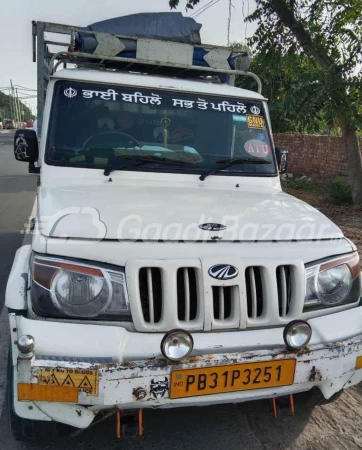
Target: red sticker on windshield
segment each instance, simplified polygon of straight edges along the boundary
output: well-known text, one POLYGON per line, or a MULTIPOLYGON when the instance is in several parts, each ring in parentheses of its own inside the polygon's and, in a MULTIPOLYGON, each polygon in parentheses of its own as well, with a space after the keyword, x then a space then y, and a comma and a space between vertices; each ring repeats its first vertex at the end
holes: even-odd
POLYGON ((246 151, 246 152, 255 157, 265 158, 271 155, 271 147, 266 143, 260 140, 253 139, 255 140, 250 140, 245 143, 244 147, 246 151))

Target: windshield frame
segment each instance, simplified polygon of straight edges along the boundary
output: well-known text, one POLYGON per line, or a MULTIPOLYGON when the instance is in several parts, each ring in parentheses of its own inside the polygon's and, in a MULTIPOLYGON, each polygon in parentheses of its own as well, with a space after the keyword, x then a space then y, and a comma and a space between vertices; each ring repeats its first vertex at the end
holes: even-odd
MULTIPOLYGON (((266 99, 232 95, 224 95, 209 93, 205 93, 187 90, 158 87, 152 91, 162 91, 168 93, 184 95, 206 96, 210 98, 240 101, 252 101, 259 102, 262 107, 263 115, 265 119, 265 132, 268 137, 271 150, 272 162, 275 171, 267 173, 259 172, 247 172, 240 170, 230 170, 230 168, 218 171, 212 176, 253 177, 278 177, 279 173, 275 150, 275 146, 272 134, 269 114, 266 99)), ((57 106, 60 90, 57 85, 66 82, 72 82, 85 85, 89 84, 103 86, 109 88, 113 87, 119 89, 123 87, 127 89, 151 89, 145 85, 143 86, 129 84, 101 82, 101 81, 80 80, 64 79, 56 79, 52 87, 52 95, 49 112, 44 149, 44 163, 50 166, 65 167, 75 169, 82 169, 105 170, 104 165, 94 163, 91 165, 78 163, 77 165, 63 161, 55 161, 49 158, 51 131, 56 120, 54 112, 57 106)), ((150 161, 149 164, 134 165, 130 159, 130 164, 120 169, 115 169, 115 172, 122 171, 154 173, 164 173, 184 175, 193 175, 198 177, 205 172, 205 168, 195 166, 190 163, 190 166, 184 165, 169 164, 161 161, 150 161)), ((217 170, 217 164, 213 167, 217 170)))

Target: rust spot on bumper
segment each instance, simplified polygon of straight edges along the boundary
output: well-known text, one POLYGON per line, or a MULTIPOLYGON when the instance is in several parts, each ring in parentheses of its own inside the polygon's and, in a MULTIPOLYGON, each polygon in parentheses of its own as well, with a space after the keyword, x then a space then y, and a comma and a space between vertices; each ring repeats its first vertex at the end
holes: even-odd
POLYGON ((317 367, 313 366, 310 373, 309 380, 311 382, 320 381, 322 380, 322 376, 320 372, 321 371, 316 370, 316 368, 317 367))

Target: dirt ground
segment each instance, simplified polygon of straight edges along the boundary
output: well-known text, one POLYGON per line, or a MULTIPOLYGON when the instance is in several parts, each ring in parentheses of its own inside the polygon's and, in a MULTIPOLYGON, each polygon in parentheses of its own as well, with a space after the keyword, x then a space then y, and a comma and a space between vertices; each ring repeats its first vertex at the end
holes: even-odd
MULTIPOLYGON (((258 401, 233 405, 219 405, 201 408, 182 408, 171 410, 146 410, 144 418, 145 434, 142 438, 131 438, 121 441, 115 439, 115 418, 101 423, 72 439, 63 439, 47 446, 24 446, 13 442, 10 438, 0 442, 0 450, 97 450, 101 449, 114 450, 241 450, 362 450, 361 414, 362 410, 361 396, 362 388, 356 387, 348 390, 334 404, 318 407, 311 411, 295 405, 296 411, 293 417, 286 408, 282 410, 279 418, 275 419, 269 409, 267 401, 258 401)), ((4 424, 0 422, 0 436, 4 435, 4 424)))
POLYGON ((293 183, 291 188, 286 182, 283 187, 284 191, 308 203, 319 210, 329 218, 341 228, 346 237, 352 240, 358 248, 359 252, 362 258, 362 206, 357 207, 351 204, 336 205, 332 201, 328 184, 326 183, 315 183, 311 184, 293 183))
POLYGON ((263 405, 258 402, 248 404, 249 411, 246 415, 254 440, 254 445, 243 447, 258 450, 274 450, 278 449, 289 450, 353 450, 362 449, 362 432, 360 419, 362 415, 362 388, 358 386, 344 392, 338 401, 329 405, 315 407, 311 412, 296 405, 296 414, 292 416, 288 415, 288 411, 284 410, 278 420, 267 414, 263 417, 261 409, 263 405))

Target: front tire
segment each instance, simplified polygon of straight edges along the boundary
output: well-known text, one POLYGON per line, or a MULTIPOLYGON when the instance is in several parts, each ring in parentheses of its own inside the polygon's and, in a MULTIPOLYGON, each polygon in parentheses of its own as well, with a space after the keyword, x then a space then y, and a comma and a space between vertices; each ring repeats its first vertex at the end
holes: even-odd
POLYGON ((322 393, 319 388, 315 387, 309 391, 297 394, 296 402, 300 401, 303 406, 307 407, 312 408, 316 406, 321 406, 333 403, 339 399, 343 392, 343 390, 341 390, 332 395, 329 399, 326 399, 322 393))

